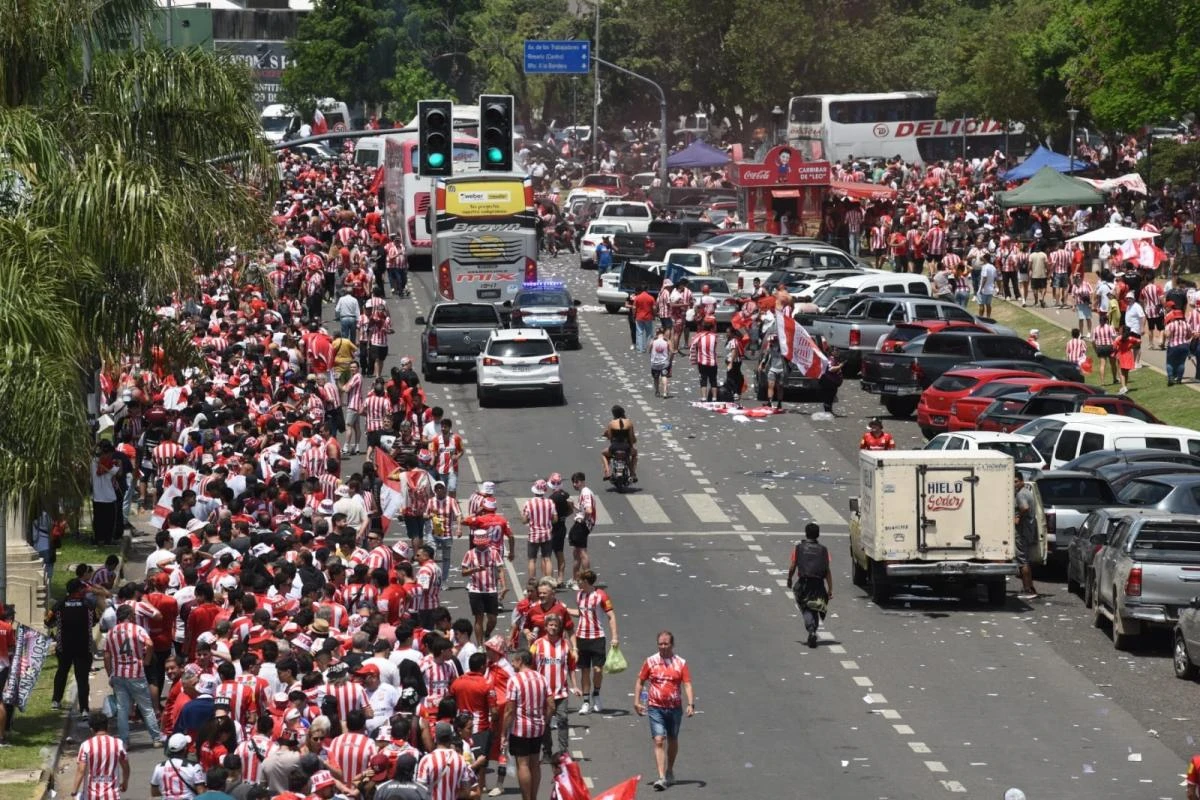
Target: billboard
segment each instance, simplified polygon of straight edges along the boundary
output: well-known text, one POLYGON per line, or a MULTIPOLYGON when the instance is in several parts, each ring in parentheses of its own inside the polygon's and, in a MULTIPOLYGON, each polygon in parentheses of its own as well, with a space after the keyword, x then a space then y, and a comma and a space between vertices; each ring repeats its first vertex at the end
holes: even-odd
POLYGON ((289 58, 285 41, 263 40, 215 40, 214 44, 217 51, 222 53, 232 60, 244 64, 250 69, 254 87, 254 101, 260 110, 267 105, 279 102, 278 97, 281 86, 282 73, 288 64, 289 58))

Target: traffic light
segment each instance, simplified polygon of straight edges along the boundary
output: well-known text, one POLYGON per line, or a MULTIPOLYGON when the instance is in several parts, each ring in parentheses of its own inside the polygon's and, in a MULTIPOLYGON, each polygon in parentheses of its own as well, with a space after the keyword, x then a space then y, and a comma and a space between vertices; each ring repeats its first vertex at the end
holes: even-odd
POLYGON ((424 177, 448 177, 452 175, 453 165, 453 139, 452 102, 443 100, 423 100, 418 102, 419 154, 418 174, 424 177))
POLYGON ((480 168, 484 171, 496 171, 509 172, 513 170, 513 121, 514 101, 512 95, 480 95, 480 168))

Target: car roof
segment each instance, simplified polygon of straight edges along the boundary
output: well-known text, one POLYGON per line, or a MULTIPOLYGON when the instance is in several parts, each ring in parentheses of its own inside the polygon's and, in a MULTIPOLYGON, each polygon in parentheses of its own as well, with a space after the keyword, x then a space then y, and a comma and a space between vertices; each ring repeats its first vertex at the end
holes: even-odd
POLYGON ((544 329, 538 328, 510 328, 508 329, 497 329, 492 331, 489 340, 507 341, 512 340, 543 339, 549 340, 550 336, 544 329))
POLYGON ((982 378, 993 376, 1000 377, 1020 377, 1022 373, 1028 371, 994 367, 957 367, 947 371, 944 375, 967 375, 982 378))
MULTIPOLYGON (((1135 425, 1147 428, 1148 424, 1136 419, 1119 415, 1100 415, 1082 412, 1066 412, 1059 414, 1047 415, 1040 418, 1049 421, 1059 421, 1065 423, 1095 423, 1099 424, 1110 423, 1120 425, 1135 425)), ((1187 431, 1192 434, 1196 431, 1187 431)))
POLYGON ((1051 478, 1072 479, 1081 479, 1098 480, 1106 482, 1104 478, 1093 473, 1084 471, 1074 470, 1046 470, 1039 473, 1035 479, 1051 478))
POLYGON ((1182 485, 1187 485, 1200 483, 1200 474, 1194 473, 1186 473, 1188 474, 1174 475, 1163 474, 1132 478, 1132 480, 1140 480, 1150 482, 1155 482, 1168 485, 1175 487, 1182 485))
POLYGON ((938 435, 957 435, 962 436, 968 440, 978 443, 1008 442, 1019 443, 1031 443, 1032 437, 1026 435, 991 431, 949 431, 938 435))

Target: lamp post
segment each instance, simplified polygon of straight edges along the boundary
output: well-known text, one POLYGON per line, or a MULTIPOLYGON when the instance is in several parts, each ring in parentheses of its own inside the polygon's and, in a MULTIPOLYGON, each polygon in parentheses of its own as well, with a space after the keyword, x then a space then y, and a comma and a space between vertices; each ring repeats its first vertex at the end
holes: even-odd
POLYGON ((1068 108, 1067 113, 1070 123, 1069 160, 1069 172, 1075 171, 1075 124, 1079 111, 1074 108, 1068 108))
POLYGON ((772 144, 778 144, 779 138, 779 131, 782 124, 785 112, 778 103, 771 111, 773 126, 771 140, 772 144))
MULTIPOLYGON (((594 80, 593 107, 591 137, 591 150, 592 164, 590 168, 594 171, 598 171, 598 116, 600 101, 600 62, 596 61, 594 65, 594 80)), ((594 37, 591 47, 591 53, 593 57, 598 58, 600 54, 600 0, 595 0, 594 37)))

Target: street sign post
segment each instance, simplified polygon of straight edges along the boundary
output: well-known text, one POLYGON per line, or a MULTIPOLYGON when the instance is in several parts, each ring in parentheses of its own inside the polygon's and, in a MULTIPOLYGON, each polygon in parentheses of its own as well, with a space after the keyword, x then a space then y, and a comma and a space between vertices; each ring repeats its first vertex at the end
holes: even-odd
POLYGON ((587 40, 524 40, 524 73, 529 74, 586 74, 590 72, 591 42, 587 40))

